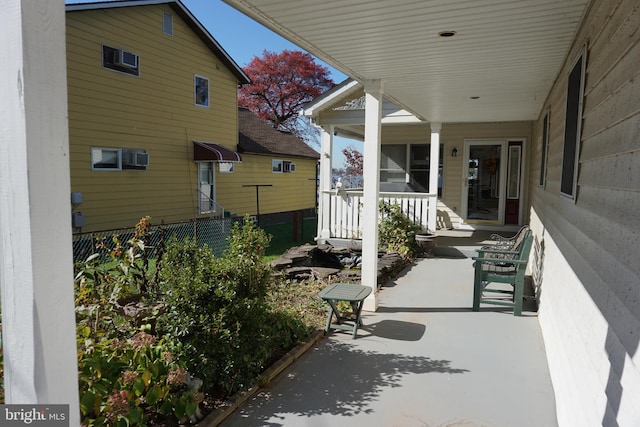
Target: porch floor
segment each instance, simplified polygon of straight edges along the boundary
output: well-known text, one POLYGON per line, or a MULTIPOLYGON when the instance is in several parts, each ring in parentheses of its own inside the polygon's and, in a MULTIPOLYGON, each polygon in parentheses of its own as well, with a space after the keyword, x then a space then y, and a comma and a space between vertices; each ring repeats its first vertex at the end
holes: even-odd
POLYGON ((483 307, 479 313, 471 311, 473 283, 472 257, 476 247, 481 246, 490 232, 450 232, 440 238, 433 258, 419 259, 398 277, 379 290, 379 311, 363 313, 364 326, 359 329, 357 339, 353 340, 348 332, 332 332, 266 389, 247 402, 225 421, 224 426, 313 426, 336 425, 343 426, 538 427, 556 427, 555 401, 536 312, 526 305, 522 317, 514 317, 510 311, 495 307, 483 307))

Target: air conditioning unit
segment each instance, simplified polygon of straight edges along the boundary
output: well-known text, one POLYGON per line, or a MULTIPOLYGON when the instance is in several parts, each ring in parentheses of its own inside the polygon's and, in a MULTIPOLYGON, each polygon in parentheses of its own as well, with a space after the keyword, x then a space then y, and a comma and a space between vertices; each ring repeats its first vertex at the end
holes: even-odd
POLYGON ((283 172, 289 172, 287 173, 295 172, 295 167, 296 167, 295 163, 290 162, 288 161, 284 161, 283 164, 283 172))
POLYGON ((138 55, 134 54, 134 53, 123 50, 116 50, 114 54, 114 61, 115 65, 116 65, 128 68, 138 68, 138 55))
POLYGON ((144 167, 148 166, 149 162, 149 154, 143 151, 139 150, 125 150, 123 153, 123 158, 122 160, 124 165, 129 166, 144 167))

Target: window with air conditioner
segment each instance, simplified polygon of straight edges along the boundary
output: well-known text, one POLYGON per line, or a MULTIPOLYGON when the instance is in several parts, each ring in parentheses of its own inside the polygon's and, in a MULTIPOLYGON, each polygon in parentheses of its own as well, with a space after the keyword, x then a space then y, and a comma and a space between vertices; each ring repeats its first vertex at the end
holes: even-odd
POLYGON ((296 166, 294 162, 284 160, 276 159, 272 159, 272 173, 292 173, 296 171, 296 166))
POLYGON ((220 174, 221 173, 234 173, 234 163, 232 162, 219 162, 218 164, 220 174))
POLYGON ((137 170, 146 171, 149 164, 149 155, 145 150, 135 149, 129 149, 105 147, 91 147, 91 162, 92 170, 107 171, 137 170))
POLYGON ((146 169, 149 164, 149 155, 146 151, 142 150, 123 150, 123 159, 122 163, 124 168, 135 169, 146 169))
POLYGON ((104 68, 120 72, 131 75, 138 76, 139 74, 139 56, 132 52, 123 49, 102 45, 102 64, 104 68))

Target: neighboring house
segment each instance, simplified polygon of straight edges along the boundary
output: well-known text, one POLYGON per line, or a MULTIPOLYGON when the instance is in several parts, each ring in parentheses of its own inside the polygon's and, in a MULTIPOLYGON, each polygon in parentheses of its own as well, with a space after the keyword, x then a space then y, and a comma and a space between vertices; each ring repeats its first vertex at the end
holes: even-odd
MULTIPOLYGON (((253 212, 224 194, 239 192, 235 187, 226 188, 229 174, 242 159, 236 151, 238 136, 237 87, 249 81, 247 76, 191 13, 178 1, 141 0, 66 5, 66 28, 71 185, 75 231, 91 231, 133 226, 142 216, 151 215, 153 223, 167 223, 224 214, 227 207, 220 201, 229 201, 234 212, 253 212)), ((236 171, 235 179, 242 180, 236 171)), ((271 177, 270 170, 263 175, 271 177)))
POLYGON ((234 213, 254 215, 259 212, 263 220, 272 217, 273 221, 278 221, 277 215, 286 222, 291 220, 290 213, 302 211, 315 214, 316 200, 318 153, 300 139, 291 133, 275 129, 268 123, 247 109, 238 108, 238 151, 242 157, 242 163, 238 164, 236 174, 220 174, 218 185, 226 190, 219 198, 221 204, 234 213))
MULTIPOLYGON (((640 226, 640 9, 636 0, 605 1, 589 0, 522 2, 458 2, 457 7, 448 7, 446 2, 382 2, 373 11, 366 3, 344 0, 329 12, 310 3, 287 7, 257 0, 224 0, 354 78, 308 105, 304 112, 324 129, 321 151, 319 238, 335 237, 331 221, 336 200, 330 186, 332 137, 336 132, 364 139, 364 191, 362 195, 363 282, 375 288, 377 253, 375 205, 383 188, 376 183, 417 184, 428 190, 429 224, 437 223, 433 211, 442 176, 438 208, 454 228, 512 228, 529 223, 536 237, 529 265, 539 299, 539 318, 555 393, 558 421, 561 426, 636 426, 640 424, 640 226)), ((376 309, 376 295, 372 293, 364 308, 376 309)))

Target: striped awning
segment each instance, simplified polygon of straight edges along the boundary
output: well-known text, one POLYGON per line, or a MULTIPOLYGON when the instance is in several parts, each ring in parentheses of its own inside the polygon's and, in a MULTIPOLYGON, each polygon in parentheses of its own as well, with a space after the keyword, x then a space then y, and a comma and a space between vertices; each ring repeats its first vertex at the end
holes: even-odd
POLYGON ((194 161, 232 162, 241 162, 242 160, 240 154, 225 147, 219 144, 199 141, 193 141, 194 145, 194 161))

